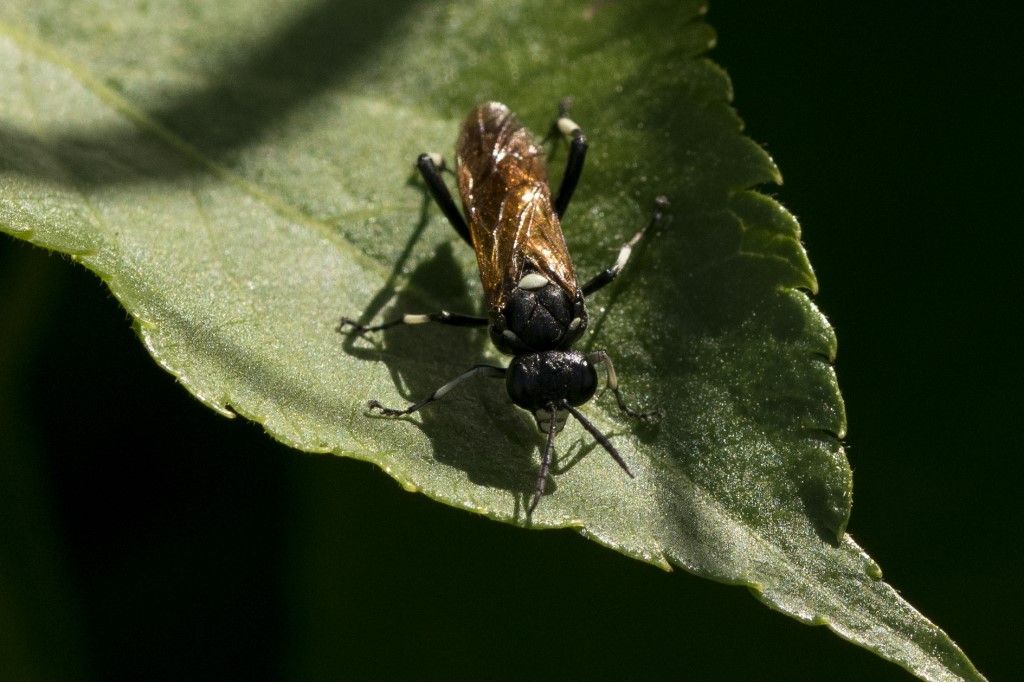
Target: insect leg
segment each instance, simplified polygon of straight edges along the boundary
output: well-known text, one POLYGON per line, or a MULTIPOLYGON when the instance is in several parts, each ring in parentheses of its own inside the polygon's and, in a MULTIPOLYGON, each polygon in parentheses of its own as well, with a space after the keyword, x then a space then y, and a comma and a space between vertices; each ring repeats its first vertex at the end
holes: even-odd
POLYGON ((472 242, 469 230, 462 214, 454 202, 446 184, 442 178, 439 166, 443 166, 443 162, 438 155, 423 153, 417 158, 416 166, 424 180, 433 198, 458 234, 472 247, 472 242))
POLYGON ((566 167, 554 204, 554 209, 560 220, 563 216, 574 192, 582 172, 584 162, 588 147, 588 142, 580 127, 573 120, 568 117, 568 107, 571 100, 565 97, 559 105, 559 117, 555 125, 558 131, 570 140, 570 145, 566 167))
POLYGON ((426 398, 414 403, 405 409, 395 409, 385 407, 376 400, 368 400, 368 408, 372 411, 376 410, 383 416, 396 417, 410 414, 441 398, 447 393, 461 383, 478 375, 494 378, 505 378, 506 368, 487 365, 476 365, 467 371, 443 385, 426 398))
POLYGON ((489 321, 485 318, 453 313, 446 311, 441 311, 437 313, 423 314, 406 314, 398 318, 381 324, 369 326, 363 325, 348 317, 342 317, 336 329, 339 333, 362 335, 366 333, 384 330, 399 325, 411 325, 431 322, 460 327, 485 327, 489 321))
POLYGON ((638 412, 628 407, 618 386, 617 375, 610 357, 604 349, 587 355, 587 360, 594 365, 605 364, 607 377, 607 387, 613 391, 620 411, 630 417, 647 421, 652 421, 661 418, 663 414, 661 410, 657 409, 647 412, 638 412))
POLYGON ((588 296, 604 287, 616 278, 629 260, 633 248, 644 236, 647 230, 660 223, 663 218, 663 212, 670 204, 665 196, 658 196, 655 200, 655 206, 647 224, 642 228, 628 241, 621 247, 615 263, 601 272, 583 285, 582 289, 584 296, 588 296))

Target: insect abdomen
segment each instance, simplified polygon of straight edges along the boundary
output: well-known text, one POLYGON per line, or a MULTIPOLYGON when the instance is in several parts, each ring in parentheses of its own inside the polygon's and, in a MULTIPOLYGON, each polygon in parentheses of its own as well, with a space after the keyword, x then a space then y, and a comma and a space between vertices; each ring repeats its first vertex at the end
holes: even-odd
POLYGON ((506 106, 495 101, 476 106, 469 114, 462 125, 456 151, 459 189, 478 262, 482 284, 492 313, 503 311, 509 293, 522 277, 525 268, 530 267, 575 296, 578 286, 558 219, 553 210, 542 149, 536 144, 530 131, 522 126, 506 106))

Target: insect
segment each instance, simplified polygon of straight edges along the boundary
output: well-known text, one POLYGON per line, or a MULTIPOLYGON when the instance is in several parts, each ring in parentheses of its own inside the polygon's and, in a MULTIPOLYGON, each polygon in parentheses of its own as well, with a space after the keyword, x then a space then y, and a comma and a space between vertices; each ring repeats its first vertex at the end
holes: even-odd
POLYGON ((620 248, 616 262, 580 286, 560 226, 581 174, 588 144, 580 127, 568 117, 568 102, 564 99, 554 128, 570 141, 566 167, 558 192, 552 203, 542 148, 506 106, 493 101, 476 106, 464 120, 457 143, 456 175, 465 215, 456 206, 443 179, 444 161, 438 154, 421 154, 415 163, 432 196, 458 234, 475 250, 488 311, 487 318, 446 312, 406 315, 371 327, 343 317, 338 332, 361 335, 397 326, 433 323, 463 327, 488 327, 491 340, 500 351, 513 357, 507 368, 479 363, 405 409, 390 408, 370 399, 369 409, 387 417, 407 416, 438 400, 460 384, 474 377, 503 378, 512 403, 532 413, 540 432, 546 435, 536 486, 527 511, 531 515, 542 496, 553 458, 555 438, 572 415, 632 478, 634 474, 610 440, 578 408, 593 397, 598 385, 598 366, 605 367, 607 388, 612 391, 622 414, 647 421, 659 417, 659 411, 639 412, 629 408, 622 396, 612 361, 606 350, 583 353, 570 349, 589 326, 584 299, 615 280, 646 231, 661 221, 669 201, 658 196, 650 221, 620 248))

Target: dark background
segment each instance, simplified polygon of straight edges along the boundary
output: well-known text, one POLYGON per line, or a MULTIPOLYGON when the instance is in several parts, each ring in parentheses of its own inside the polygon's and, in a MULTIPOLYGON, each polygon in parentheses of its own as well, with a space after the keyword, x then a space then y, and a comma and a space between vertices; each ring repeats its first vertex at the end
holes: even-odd
MULTIPOLYGON (((121 309, 97 278, 64 258, 0 237, 0 677, 128 678, 472 678, 905 679, 904 672, 818 628, 805 627, 762 606, 744 590, 645 566, 566 532, 528 532, 447 508, 406 492, 367 463, 289 451, 243 420, 225 420, 200 405, 150 360, 121 309)), ((720 37, 712 57, 731 73, 748 133, 776 157, 787 183, 771 191, 798 216, 822 287, 817 300, 836 328, 840 343, 838 371, 850 418, 849 455, 856 477, 851 533, 883 567, 888 581, 956 640, 985 674, 996 679, 1020 677, 1021 551, 1018 326, 1020 76, 1008 67, 1022 44, 1014 18, 990 8, 938 3, 922 8, 857 3, 750 3, 721 0, 708 14, 720 37)))

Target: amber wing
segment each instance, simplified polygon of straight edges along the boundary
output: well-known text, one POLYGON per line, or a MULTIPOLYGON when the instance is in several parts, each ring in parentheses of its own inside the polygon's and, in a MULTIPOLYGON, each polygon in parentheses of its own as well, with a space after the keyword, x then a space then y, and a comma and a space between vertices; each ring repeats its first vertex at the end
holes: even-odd
POLYGON ((507 294, 518 282, 528 264, 576 297, 578 285, 558 218, 553 210, 542 149, 535 143, 532 135, 503 104, 491 102, 476 106, 464 120, 457 146, 458 185, 478 262, 481 280, 490 311, 503 311, 507 294))

